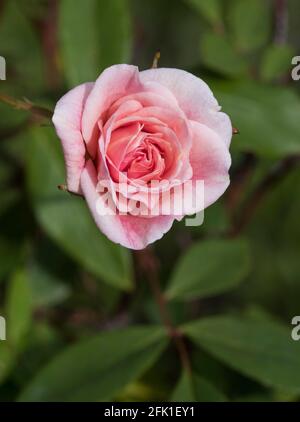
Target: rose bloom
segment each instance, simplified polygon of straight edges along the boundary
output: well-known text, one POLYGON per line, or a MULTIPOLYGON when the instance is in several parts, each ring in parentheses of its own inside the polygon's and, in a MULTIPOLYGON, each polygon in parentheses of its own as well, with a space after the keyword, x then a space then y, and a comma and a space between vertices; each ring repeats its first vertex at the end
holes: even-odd
POLYGON ((185 215, 201 211, 219 198, 229 185, 229 170, 231 159, 228 150, 232 135, 232 127, 229 117, 221 111, 217 101, 206 83, 186 71, 167 68, 150 69, 140 72, 136 66, 121 64, 106 68, 94 83, 85 83, 74 88, 59 100, 54 111, 53 122, 62 144, 66 166, 68 190, 84 196, 98 228, 112 241, 132 249, 142 249, 163 236, 171 227, 174 219, 181 220, 185 215), (188 186, 183 211, 175 211, 176 205, 182 198, 177 188, 188 186), (204 182, 204 195, 196 207, 192 205, 200 194, 195 185, 199 180, 204 182), (168 214, 162 211, 165 201, 171 201, 172 205, 168 214), (107 207, 107 213, 102 212, 107 207))

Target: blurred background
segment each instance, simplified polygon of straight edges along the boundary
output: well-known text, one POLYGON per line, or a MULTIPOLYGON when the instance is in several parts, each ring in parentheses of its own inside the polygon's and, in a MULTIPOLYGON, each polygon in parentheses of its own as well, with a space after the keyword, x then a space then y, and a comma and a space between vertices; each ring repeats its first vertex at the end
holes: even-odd
POLYGON ((0 315, 6 319, 6 340, 0 340, 0 401, 98 401, 102 400, 147 401, 185 400, 198 401, 298 401, 300 397, 300 343, 291 337, 292 318, 300 314, 300 99, 300 83, 291 79, 292 57, 300 53, 300 2, 295 0, 81 0, 0 0, 0 55, 6 59, 6 80, 0 80, 0 96, 7 95, 21 102, 18 108, 0 102, 0 315), (82 199, 58 190, 56 186, 65 182, 63 159, 59 142, 49 121, 39 121, 21 107, 30 102, 52 109, 61 95, 78 83, 95 80, 104 67, 117 63, 132 63, 143 69, 151 67, 154 54, 159 50, 162 55, 158 66, 180 68, 191 72, 206 81, 240 133, 233 137, 231 150, 233 159, 230 187, 222 199, 206 210, 204 224, 199 227, 187 227, 183 223, 175 223, 171 231, 146 252, 134 254, 111 243, 97 230, 82 199), (158 278, 171 321, 184 333, 185 357, 178 355, 174 342, 169 341, 148 283, 158 278))

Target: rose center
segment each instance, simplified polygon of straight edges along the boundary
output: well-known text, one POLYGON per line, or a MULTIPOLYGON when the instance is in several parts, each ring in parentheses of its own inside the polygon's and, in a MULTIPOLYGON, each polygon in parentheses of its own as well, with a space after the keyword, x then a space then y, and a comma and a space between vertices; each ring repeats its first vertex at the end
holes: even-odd
POLYGON ((120 171, 127 174, 130 179, 140 179, 146 182, 150 182, 152 180, 159 180, 163 176, 165 169, 165 164, 164 153, 160 149, 155 139, 151 138, 151 135, 142 133, 143 139, 139 146, 126 154, 120 166, 120 171))

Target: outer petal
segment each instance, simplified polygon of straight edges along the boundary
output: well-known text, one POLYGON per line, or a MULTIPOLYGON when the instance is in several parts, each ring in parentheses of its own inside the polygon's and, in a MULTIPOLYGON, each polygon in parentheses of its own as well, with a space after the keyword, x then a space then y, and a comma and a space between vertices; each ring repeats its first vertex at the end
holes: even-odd
POLYGON ((137 91, 140 89, 138 68, 132 65, 120 64, 105 69, 97 79, 86 103, 82 118, 82 132, 89 151, 92 156, 95 154, 99 137, 98 121, 103 113, 107 111, 107 110, 112 103, 122 97, 137 91))
POLYGON ((191 122, 193 133, 193 145, 190 154, 190 162, 193 169, 193 180, 204 180, 204 204, 206 208, 217 200, 225 191, 229 184, 229 176, 228 172, 231 164, 231 158, 227 147, 218 135, 208 127, 197 122, 191 122))
POLYGON ((220 111, 220 107, 212 92, 206 83, 199 78, 183 70, 168 68, 159 68, 146 70, 140 73, 140 79, 142 83, 150 81, 154 81, 159 83, 166 87, 173 93, 177 100, 179 105, 186 114, 189 119, 205 124, 218 133, 227 145, 229 145, 232 137, 232 126, 229 117, 224 113, 220 111))
POLYGON ((86 151, 81 132, 81 121, 83 108, 87 97, 93 87, 93 83, 85 83, 73 89, 61 98, 56 105, 52 119, 58 135, 61 140, 65 159, 67 174, 67 185, 69 190, 76 193, 80 193, 80 175, 85 163, 85 153, 86 151))
POLYGON ((97 213, 96 203, 102 197, 96 192, 97 176, 93 163, 90 159, 86 164, 81 176, 81 187, 86 200, 96 223, 99 228, 108 238, 114 242, 131 249, 143 249, 149 244, 161 238, 171 227, 174 220, 174 216, 160 216, 151 218, 137 217, 129 215, 124 216, 118 215, 108 215, 102 216, 97 213))

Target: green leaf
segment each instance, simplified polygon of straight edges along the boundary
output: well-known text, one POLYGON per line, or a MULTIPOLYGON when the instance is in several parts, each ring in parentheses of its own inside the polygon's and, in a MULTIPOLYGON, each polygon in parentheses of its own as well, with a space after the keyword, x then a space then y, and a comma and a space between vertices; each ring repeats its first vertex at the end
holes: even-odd
POLYGON ((127 0, 77 0, 75 8, 73 0, 61 0, 60 5, 59 32, 61 44, 61 51, 67 80, 70 86, 76 85, 83 82, 95 80, 103 69, 113 64, 127 62, 129 61, 131 42, 131 28, 127 0))
MULTIPOLYGON (((4 213, 11 207, 15 205, 20 200, 21 194, 19 190, 18 189, 14 189, 9 188, 9 189, 4 189, 1 195, 0 214, 0 219, 4 213)), ((0 242, 1 244, 1 239, 0 242)), ((0 272, 1 274, 1 269, 0 272)))
POLYGON ((233 240, 204 240, 192 246, 184 256, 179 261, 175 268, 169 284, 167 290, 166 294, 169 299, 180 299, 201 297, 205 297, 223 293, 237 286, 247 275, 250 269, 250 262, 248 246, 245 240, 239 239, 233 240))
POLYGON ((30 327, 32 318, 32 297, 27 275, 23 270, 17 270, 10 281, 9 284, 6 303, 7 319, 7 340, 14 350, 15 351, 22 346, 30 327))
POLYGON ((59 142, 52 129, 36 128, 28 135, 27 153, 27 170, 28 186, 38 221, 51 238, 55 240, 69 254, 88 270, 100 277, 104 281, 122 289, 130 289, 132 285, 131 274, 131 257, 128 251, 109 241, 99 230, 93 221, 86 204, 81 198, 72 196, 58 190, 57 185, 64 181, 64 167, 61 153, 59 147, 59 142))
MULTIPOLYGON (((39 40, 30 22, 22 12, 17 1, 13 0, 5 3, 3 13, 1 13, 0 38, 0 47, 1 55, 6 58, 7 72, 7 80, 5 84, 2 82, 4 90, 9 85, 12 90, 11 95, 13 92, 25 95, 34 95, 40 92, 43 87, 45 82, 43 57, 39 40)), ((21 119, 24 113, 16 111, 13 114, 10 109, 10 115, 9 120, 21 119)))
POLYGON ((287 285, 289 290, 290 295, 287 301, 289 312, 296 315, 298 314, 300 288, 299 283, 300 263, 299 259, 300 249, 300 229, 299 224, 300 202, 300 169, 299 166, 285 178, 284 185, 282 185, 281 196, 280 195, 281 203, 277 207, 277 211, 281 218, 281 227, 282 233, 277 242, 276 259, 277 260, 281 279, 284 284, 284 292, 287 293, 287 285), (283 208, 285 217, 282 222, 282 213, 283 208), (281 202, 284 194, 285 202, 281 202), (288 203, 289 205, 288 210, 285 205, 288 203))
POLYGON ((294 49, 287 45, 272 45, 265 51, 261 65, 260 73, 263 80, 267 81, 271 81, 282 76, 283 76, 289 72, 291 67, 291 57, 293 57, 294 49))
POLYGON ((58 279, 50 272, 44 267, 37 262, 33 262, 30 266, 29 272, 30 276, 29 280, 33 298, 34 305, 38 307, 41 306, 51 306, 56 305, 62 302, 67 299, 71 295, 71 291, 68 285, 64 284, 60 279, 58 279))
POLYGON ((172 395, 171 400, 175 402, 222 402, 226 401, 226 399, 222 392, 219 391, 212 383, 196 374, 189 375, 185 372, 183 372, 179 381, 172 395))
MULTIPOLYGON (((267 402, 272 402, 276 401, 272 395, 271 392, 267 391, 269 392, 256 393, 245 395, 239 396, 233 400, 235 401, 233 402, 243 402, 241 403, 248 402, 253 403, 262 402, 266 403, 267 402)), ((282 401, 282 400, 278 400, 278 401, 282 401)), ((285 400, 283 400, 283 401, 287 401, 285 400)))
POLYGON ((21 270, 17 270, 8 284, 8 288, 5 306, 6 328, 6 340, 2 341, 0 338, 0 384, 4 381, 14 367, 17 358, 23 350, 23 346, 28 336, 32 321, 32 301, 31 292, 26 274, 21 270))
MULTIPOLYGON (((207 233, 219 233, 228 231, 230 228, 230 219, 226 210, 224 202, 219 200, 205 210, 204 223, 203 225, 199 226, 199 232, 203 233, 203 229, 207 233)), ((196 227, 192 228, 196 230, 196 227)))
POLYGON ((224 112, 229 114, 234 124, 240 130, 240 135, 234 138, 232 145, 235 148, 242 151, 252 152, 267 158, 281 158, 291 154, 299 154, 300 150, 300 129, 299 125, 300 103, 298 96, 295 92, 287 88, 263 85, 252 82, 242 83, 229 83, 216 86, 215 92, 224 112))
POLYGON ((225 316, 218 316, 199 320, 188 324, 182 328, 183 332, 189 336, 198 346, 204 349, 223 362, 239 372, 256 380, 266 386, 293 392, 300 392, 300 343, 292 340, 290 330, 283 327, 279 324, 272 323, 264 321, 255 321, 241 318, 237 318, 225 316))
POLYGON ((229 17, 228 17, 230 28, 236 47, 241 51, 246 52, 250 52, 263 46, 268 40, 271 34, 271 10, 269 1, 253 0, 234 0, 229 10, 229 17))
POLYGON ((156 326, 150 326, 144 327, 140 326, 109 332, 105 332, 92 338, 82 341, 64 351, 39 373, 20 396, 19 401, 100 401, 112 399, 123 388, 131 382, 136 379, 152 365, 162 352, 167 342, 164 329, 156 326))
MULTIPOLYGON (((263 305, 271 313, 275 312, 274 316, 298 315, 299 305, 300 286, 299 282, 300 266, 299 256, 300 252, 300 228, 299 224, 300 202, 300 166, 291 166, 287 174, 283 177, 265 194, 263 199, 257 208, 247 228, 246 232, 254 263, 251 277, 243 286, 240 292, 243 296, 242 301, 250 302, 263 305)), ((259 160, 265 163, 263 167, 259 165, 259 172, 253 175, 256 181, 253 187, 261 183, 272 168, 276 169, 277 164, 269 162, 265 160, 259 160)))
POLYGON ((0 385, 5 380, 9 373, 13 365, 13 354, 11 350, 8 345, 6 340, 0 340, 0 385))
POLYGON ((62 253, 62 250, 47 239, 42 239, 35 242, 30 255, 26 269, 28 273, 28 278, 32 293, 33 301, 35 307, 47 306, 51 306, 59 304, 71 296, 71 281, 76 277, 76 273, 78 270, 74 264, 74 261, 71 260, 62 253))
POLYGON ((200 41, 200 47, 201 55, 203 62, 208 68, 212 70, 230 77, 236 77, 244 74, 247 69, 246 64, 243 59, 234 51, 233 47, 228 40, 224 35, 207 32, 202 37, 200 41))
POLYGON ((222 27, 223 26, 222 15, 222 4, 220 0, 212 0, 208 1, 204 0, 186 0, 187 5, 188 4, 209 22, 213 25, 218 27, 222 27))
POLYGON ((176 1, 176 7, 170 7, 170 1, 153 0, 149 1, 134 0, 130 0, 130 9, 135 21, 138 22, 136 29, 142 37, 138 36, 135 38, 139 45, 141 41, 141 48, 137 48, 135 54, 140 68, 150 68, 154 53, 160 48, 162 54, 159 63, 159 67, 169 67, 171 63, 173 67, 188 69, 197 68, 201 60, 199 55, 195 53, 195 40, 199 40, 203 31, 204 27, 199 19, 199 14, 189 7, 182 1, 176 1))
POLYGON ((17 244, 15 240, 10 240, 6 237, 1 236, 0 239, 0 281, 13 269, 18 262, 20 258, 21 250, 21 246, 17 244))

